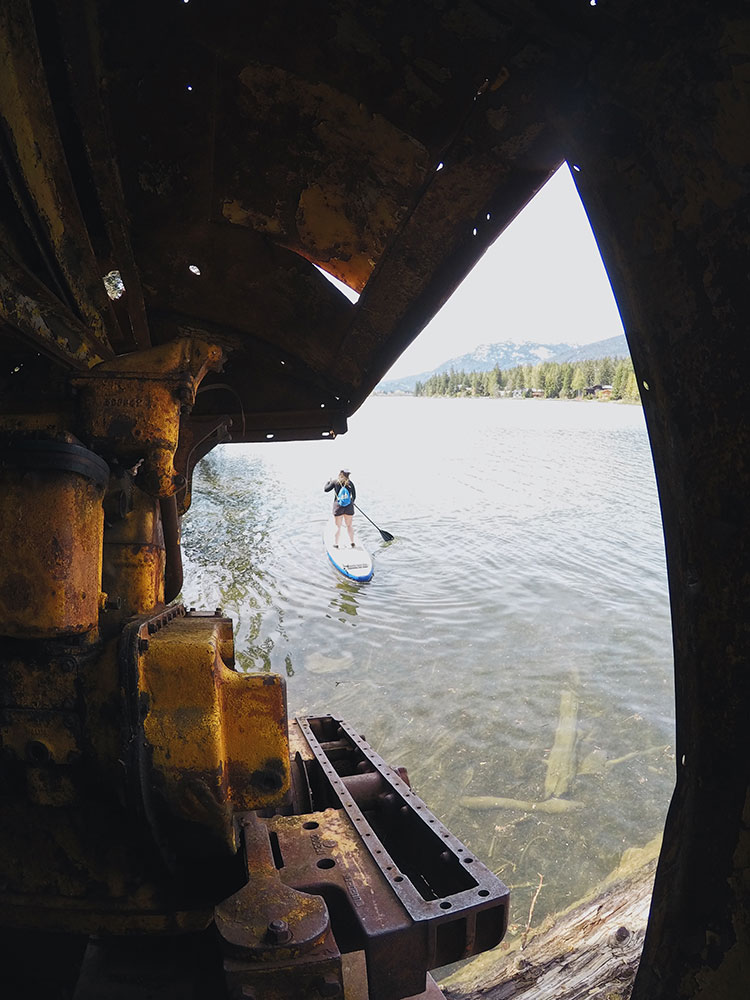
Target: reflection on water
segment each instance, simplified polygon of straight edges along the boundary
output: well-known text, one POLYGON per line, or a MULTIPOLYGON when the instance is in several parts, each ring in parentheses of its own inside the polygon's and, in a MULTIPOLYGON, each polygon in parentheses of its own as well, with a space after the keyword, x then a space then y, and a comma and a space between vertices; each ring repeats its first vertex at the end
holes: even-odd
POLYGON ((648 441, 640 408, 592 402, 372 398, 352 419, 350 433, 333 441, 221 447, 202 461, 195 474, 192 507, 184 523, 185 603, 202 608, 220 607, 234 619, 238 668, 286 675, 291 714, 338 714, 356 727, 392 765, 404 765, 418 794, 511 888, 511 933, 523 933, 535 893, 534 920, 575 900, 614 869, 625 849, 646 843, 661 829, 674 778, 672 653, 662 533, 648 441), (322 485, 340 467, 351 468, 363 510, 396 538, 387 545, 365 519, 355 514, 356 531, 374 554, 375 576, 366 584, 345 580, 330 566, 321 539, 331 502, 322 485), (270 499, 279 489, 287 499, 281 508, 270 499))

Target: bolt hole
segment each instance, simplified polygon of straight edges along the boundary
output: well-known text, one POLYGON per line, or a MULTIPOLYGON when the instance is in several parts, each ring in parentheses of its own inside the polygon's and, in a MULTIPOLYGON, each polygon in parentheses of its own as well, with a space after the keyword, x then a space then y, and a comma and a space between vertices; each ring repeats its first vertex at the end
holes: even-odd
POLYGON ((319 825, 316 821, 308 821, 303 824, 303 829, 309 830, 318 829, 319 825))
POLYGON ((482 889, 478 891, 478 895, 481 897, 486 897, 490 895, 489 890, 485 889, 482 889))
POLYGON ((444 901, 440 903, 440 908, 445 910, 450 909, 452 905, 449 901, 444 901))
POLYGON ((331 858, 323 858, 317 862, 317 867, 321 869, 332 869, 335 865, 335 861, 331 858))

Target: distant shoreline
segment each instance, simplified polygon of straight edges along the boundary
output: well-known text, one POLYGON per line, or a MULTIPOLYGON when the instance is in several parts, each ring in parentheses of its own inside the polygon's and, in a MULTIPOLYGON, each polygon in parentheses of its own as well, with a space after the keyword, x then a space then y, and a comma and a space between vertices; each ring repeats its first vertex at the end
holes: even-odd
POLYGON ((592 402, 639 403, 639 400, 607 397, 593 395, 569 397, 548 397, 533 395, 512 396, 508 394, 496 395, 491 397, 475 395, 461 395, 455 396, 434 394, 429 396, 401 391, 388 392, 374 391, 370 395, 382 398, 444 398, 477 400, 478 399, 510 400, 527 399, 568 402, 592 402))
POLYGON ((528 399, 561 402, 594 402, 633 405, 642 405, 641 399, 616 398, 592 395, 569 397, 549 397, 530 395, 515 396, 506 394, 493 396, 463 395, 456 396, 444 395, 433 395, 429 396, 401 391, 391 392, 381 392, 375 391, 370 395, 382 398, 406 398, 435 399, 439 398, 473 400, 485 399, 502 400, 511 400, 528 399))

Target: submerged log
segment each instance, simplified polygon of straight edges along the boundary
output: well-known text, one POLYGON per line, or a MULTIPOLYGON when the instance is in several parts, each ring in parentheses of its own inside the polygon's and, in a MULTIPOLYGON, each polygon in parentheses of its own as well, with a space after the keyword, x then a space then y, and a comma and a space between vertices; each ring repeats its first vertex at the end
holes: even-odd
POLYGON ((650 905, 660 837, 642 848, 626 851, 620 865, 591 895, 560 914, 547 918, 537 929, 474 959, 439 983, 447 1000, 601 1000, 628 1000, 640 958, 650 905))
POLYGON ((567 793, 576 774, 576 746, 578 738, 578 716, 579 700, 576 691, 571 688, 564 688, 561 694, 559 717, 553 746, 548 757, 544 789, 545 798, 560 798, 567 793))
POLYGON ((533 811, 554 814, 558 814, 582 809, 584 805, 582 801, 555 798, 551 798, 539 801, 523 800, 493 796, 464 796, 459 801, 461 806, 468 809, 482 811, 507 809, 528 812, 533 811))

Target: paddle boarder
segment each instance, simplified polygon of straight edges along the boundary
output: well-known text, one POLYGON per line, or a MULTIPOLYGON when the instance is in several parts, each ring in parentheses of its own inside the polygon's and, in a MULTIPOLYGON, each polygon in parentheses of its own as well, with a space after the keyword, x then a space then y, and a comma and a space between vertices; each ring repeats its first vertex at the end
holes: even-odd
POLYGON ((341 469, 337 477, 329 480, 324 487, 325 493, 335 489, 335 498, 333 504, 333 515, 336 526, 334 541, 334 547, 338 549, 341 526, 345 524, 350 539, 351 547, 355 547, 353 520, 356 491, 353 483, 350 478, 350 471, 341 469))

